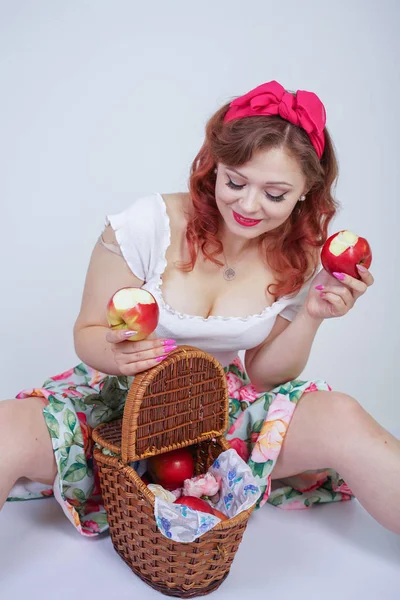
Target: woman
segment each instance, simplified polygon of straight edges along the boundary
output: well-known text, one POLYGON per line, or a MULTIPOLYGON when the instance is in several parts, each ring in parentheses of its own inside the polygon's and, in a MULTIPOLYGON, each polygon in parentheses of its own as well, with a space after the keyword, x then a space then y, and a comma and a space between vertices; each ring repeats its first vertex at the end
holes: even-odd
POLYGON ((360 280, 338 273, 317 272, 320 251, 337 206, 330 193, 337 176, 337 165, 331 140, 325 125, 325 108, 317 96, 309 92, 289 93, 275 81, 262 85, 220 109, 208 122, 205 142, 193 163, 188 194, 154 194, 135 200, 128 209, 107 219, 107 225, 94 249, 87 274, 81 309, 74 328, 75 347, 82 364, 45 382, 43 387, 22 391, 17 399, 0 403, 0 480, 0 507, 6 499, 21 499, 54 493, 69 518, 83 535, 93 535, 108 529, 92 456, 91 428, 101 422, 120 416, 132 377, 162 361, 177 345, 192 344, 214 355, 225 368, 230 396, 230 427, 227 437, 264 483, 260 505, 267 501, 285 508, 307 508, 314 503, 350 499, 353 492, 367 510, 384 526, 400 534, 400 443, 371 418, 354 398, 331 390, 324 381, 297 381, 306 364, 315 334, 324 319, 344 316, 373 282, 371 273, 359 266, 360 280), (140 286, 152 292, 160 306, 160 323, 152 338, 137 343, 126 339, 133 333, 109 330, 104 309, 112 293, 123 286, 140 286), (245 349, 245 369, 237 357, 238 351, 245 349))

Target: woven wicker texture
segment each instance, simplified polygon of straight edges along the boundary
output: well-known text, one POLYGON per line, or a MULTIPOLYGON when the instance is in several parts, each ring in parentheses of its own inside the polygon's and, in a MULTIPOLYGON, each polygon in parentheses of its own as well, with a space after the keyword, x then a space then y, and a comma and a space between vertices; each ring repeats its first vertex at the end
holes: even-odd
POLYGON ((167 539, 157 528, 154 515, 154 497, 128 463, 138 458, 172 450, 179 447, 190 446, 195 459, 196 474, 205 473, 220 453, 230 447, 222 435, 227 426, 228 400, 224 370, 215 359, 196 349, 185 347, 179 349, 160 365, 135 379, 128 396, 123 419, 98 426, 93 433, 94 441, 122 457, 106 456, 96 447, 94 456, 99 468, 100 482, 114 548, 121 557, 139 577, 151 586, 164 594, 185 598, 207 594, 216 589, 227 576, 252 510, 247 510, 236 517, 222 522, 192 543, 179 543, 167 539))
POLYGON ((197 349, 183 345, 159 365, 135 378, 127 397, 124 413, 122 436, 122 455, 124 462, 130 462, 221 435, 226 431, 228 424, 228 399, 226 379, 220 363, 212 357, 197 349))

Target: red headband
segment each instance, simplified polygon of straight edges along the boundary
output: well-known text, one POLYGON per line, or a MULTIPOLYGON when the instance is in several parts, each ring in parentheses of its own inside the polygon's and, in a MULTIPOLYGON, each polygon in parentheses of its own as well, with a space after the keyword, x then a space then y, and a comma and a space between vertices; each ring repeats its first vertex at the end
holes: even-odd
POLYGON ((324 129, 326 121, 326 114, 324 106, 316 94, 306 91, 299 90, 295 95, 287 91, 276 81, 271 81, 257 87, 246 94, 232 101, 223 121, 226 122, 251 116, 268 115, 278 115, 284 119, 304 129, 307 133, 317 153, 318 157, 322 157, 325 145, 324 129))

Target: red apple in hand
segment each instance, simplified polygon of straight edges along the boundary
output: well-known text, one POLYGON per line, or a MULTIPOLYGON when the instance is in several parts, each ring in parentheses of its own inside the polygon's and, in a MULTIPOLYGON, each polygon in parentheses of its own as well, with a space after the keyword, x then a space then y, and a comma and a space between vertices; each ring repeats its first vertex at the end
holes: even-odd
POLYGON ((129 341, 137 341, 142 340, 149 336, 156 328, 159 320, 159 307, 153 295, 145 289, 134 287, 126 287, 117 291, 108 302, 107 307, 107 319, 111 329, 124 329, 130 331, 137 331, 136 335, 129 337, 129 341))
POLYGON ((193 456, 190 450, 186 448, 176 450, 148 458, 148 464, 147 468, 150 475, 155 483, 160 485, 165 489, 172 491, 183 486, 184 481, 193 477, 194 469, 194 461, 193 456))
POLYGON ((372 253, 368 241, 364 238, 358 236, 351 231, 343 230, 329 237, 322 248, 321 257, 322 267, 331 274, 335 272, 345 273, 357 279, 361 279, 360 275, 356 267, 358 263, 368 269, 372 261, 372 253))
MULTIPOLYGON (((176 500, 174 504, 179 504, 184 505, 192 509, 210 514, 214 514, 213 508, 205 501, 199 498, 192 496, 182 496, 176 500)), ((217 516, 219 515, 214 515, 217 516)))

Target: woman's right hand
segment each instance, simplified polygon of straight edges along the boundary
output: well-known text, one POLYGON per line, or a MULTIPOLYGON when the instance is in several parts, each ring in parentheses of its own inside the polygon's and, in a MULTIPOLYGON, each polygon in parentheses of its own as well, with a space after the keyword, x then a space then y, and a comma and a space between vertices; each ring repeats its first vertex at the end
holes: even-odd
POLYGON ((133 376, 149 369, 159 364, 169 353, 177 348, 176 340, 171 339, 155 338, 151 339, 149 338, 139 341, 130 341, 126 338, 135 334, 135 332, 123 330, 110 330, 106 333, 106 339, 112 346, 115 361, 121 374, 127 376, 133 376))

